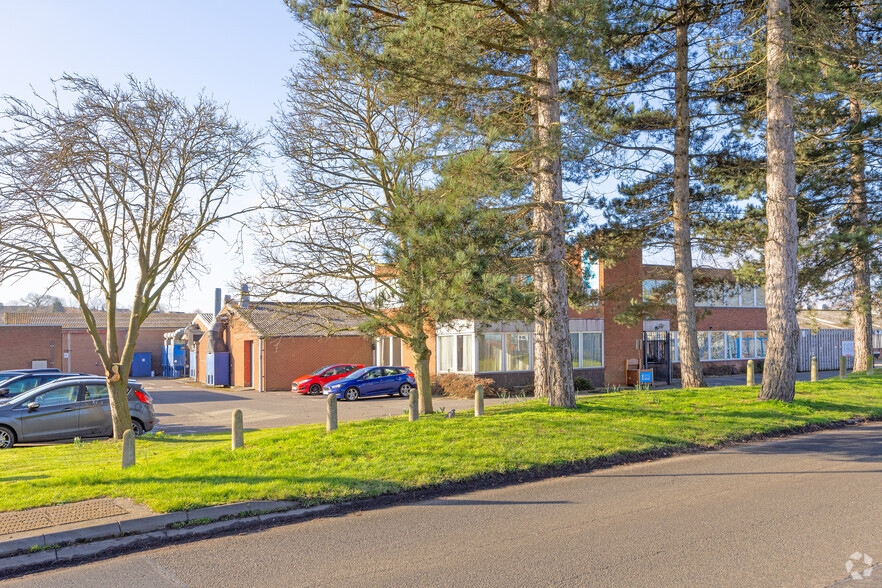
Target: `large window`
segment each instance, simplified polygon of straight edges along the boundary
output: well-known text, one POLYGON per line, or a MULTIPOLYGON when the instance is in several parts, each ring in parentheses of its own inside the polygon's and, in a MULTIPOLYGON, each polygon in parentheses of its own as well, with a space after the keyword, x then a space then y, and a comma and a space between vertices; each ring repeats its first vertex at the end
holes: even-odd
POLYGON ((573 368, 590 368, 603 367, 603 332, 571 332, 572 364, 573 368))
POLYGON ((377 356, 377 365, 386 366, 386 365, 395 366, 401 365, 402 359, 402 340, 397 337, 388 336, 377 338, 376 342, 377 356))
POLYGON ((758 331, 756 334, 756 353, 758 358, 764 358, 766 354, 766 347, 768 335, 766 331, 758 331))
POLYGON ((725 333, 721 332, 711 331, 711 359, 715 360, 726 359, 725 348, 725 333))
POLYGON ((741 333, 741 343, 742 357, 747 358, 751 358, 755 357, 755 348, 756 350, 754 335, 754 331, 750 331, 741 333))
POLYGON ((709 334, 708 332, 699 332, 698 337, 700 360, 710 360, 709 334))
POLYGON ((739 359, 741 355, 740 333, 736 332, 727 332, 727 357, 730 359, 739 359))
POLYGON ((528 371, 530 368, 530 335, 521 333, 510 333, 506 335, 506 365, 508 371, 528 371))
POLYGON ((649 301, 662 302, 671 303, 671 293, 672 285, 669 280, 664 280, 650 279, 648 280, 643 280, 642 286, 643 288, 643 301, 649 301))
POLYGON ((439 372, 460 372, 473 373, 473 336, 469 334, 464 335, 447 335, 438 337, 438 342, 439 372))
POLYGON ((494 372, 503 371, 503 335, 498 333, 489 333, 478 336, 478 372, 494 372))

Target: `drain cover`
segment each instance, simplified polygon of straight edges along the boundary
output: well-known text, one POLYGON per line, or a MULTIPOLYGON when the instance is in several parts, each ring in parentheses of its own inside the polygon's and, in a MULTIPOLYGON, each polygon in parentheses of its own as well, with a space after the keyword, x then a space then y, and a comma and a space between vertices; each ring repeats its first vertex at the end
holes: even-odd
POLYGON ((98 499, 56 506, 32 509, 14 512, 0 513, 0 534, 9 534, 47 527, 97 519, 113 516, 126 514, 127 511, 108 499, 98 499))

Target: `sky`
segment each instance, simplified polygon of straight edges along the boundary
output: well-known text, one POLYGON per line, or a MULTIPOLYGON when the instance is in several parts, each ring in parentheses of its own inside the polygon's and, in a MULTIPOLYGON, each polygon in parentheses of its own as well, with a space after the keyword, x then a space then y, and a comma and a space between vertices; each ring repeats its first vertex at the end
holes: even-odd
MULTIPOLYGON (((140 79, 151 79, 160 87, 186 98, 195 98, 200 91, 227 105, 233 117, 262 129, 285 97, 284 79, 298 59, 292 48, 301 30, 281 0, 253 0, 249 2, 226 0, 152 0, 148 2, 51 1, 43 0, 20 1, 0 0, 0 12, 4 17, 4 29, 0 39, 0 94, 26 98, 34 90, 45 95, 51 90, 51 79, 66 73, 94 76, 104 85, 120 84, 130 72, 140 79)), ((238 272, 248 273, 248 255, 234 257, 222 241, 203 246, 204 260, 212 271, 164 305, 175 311, 213 311, 215 287, 222 287, 227 293, 238 272)), ((15 283, 0 283, 0 301, 9 304, 30 292, 46 290, 46 281, 30 277, 15 283)), ((62 290, 52 291, 66 302, 71 297, 62 290)))

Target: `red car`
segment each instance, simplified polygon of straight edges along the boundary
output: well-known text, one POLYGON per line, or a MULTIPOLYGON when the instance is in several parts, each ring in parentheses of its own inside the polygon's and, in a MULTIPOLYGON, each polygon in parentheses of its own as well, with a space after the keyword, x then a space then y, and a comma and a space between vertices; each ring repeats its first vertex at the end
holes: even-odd
POLYGON ((366 366, 360 364, 337 364, 323 367, 307 375, 302 376, 296 379, 292 383, 292 392, 298 392, 304 394, 321 394, 323 386, 327 383, 343 377, 366 366))

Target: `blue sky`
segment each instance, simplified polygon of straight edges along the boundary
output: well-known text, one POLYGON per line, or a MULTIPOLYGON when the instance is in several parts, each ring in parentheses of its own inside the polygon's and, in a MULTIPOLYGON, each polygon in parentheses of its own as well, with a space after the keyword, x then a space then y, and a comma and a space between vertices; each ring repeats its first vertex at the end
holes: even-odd
MULTIPOLYGON (((219 102, 228 103, 231 115, 256 127, 263 127, 285 96, 284 80, 297 58, 291 47, 297 42, 300 29, 281 0, 260 0, 249 2, 191 0, 134 2, 60 1, 33 0, 29 2, 0 0, 0 12, 4 17, 4 30, 0 38, 0 54, 4 57, 0 75, 0 93, 26 98, 32 88, 45 95, 51 88, 50 80, 66 72, 95 76, 104 84, 120 83, 128 72, 141 79, 151 78, 158 86, 185 97, 194 97, 202 89, 219 102)), ((243 263, 241 257, 231 263, 223 243, 204 248, 212 273, 201 278, 200 287, 188 289, 180 299, 172 300, 172 305, 179 310, 212 310, 215 286, 225 289, 243 263)), ((9 303, 33 291, 42 291, 46 286, 41 280, 31 279, 14 284, 0 284, 0 301, 9 303)), ((52 291, 68 301, 63 291, 52 291)))

